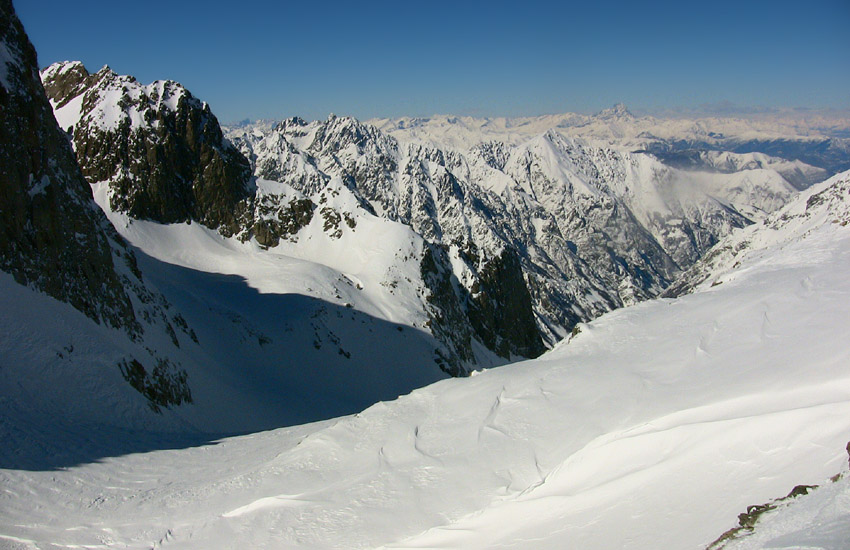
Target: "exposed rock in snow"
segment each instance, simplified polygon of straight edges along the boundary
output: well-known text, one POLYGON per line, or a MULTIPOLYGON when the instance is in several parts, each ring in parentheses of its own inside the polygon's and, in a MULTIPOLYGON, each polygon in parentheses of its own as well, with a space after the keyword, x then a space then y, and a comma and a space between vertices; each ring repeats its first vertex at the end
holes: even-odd
POLYGON ((739 514, 739 525, 725 533, 709 546, 707 550, 752 550, 773 549, 844 550, 850 540, 850 477, 845 469, 819 486, 798 485, 786 496, 764 504, 748 506, 746 512, 739 514))
POLYGON ((232 233, 236 232, 240 202, 248 198, 250 173, 247 161, 224 139, 217 121, 207 105, 193 97, 184 87, 172 81, 158 81, 146 86, 140 84, 132 77, 118 75, 106 66, 92 75, 78 61, 51 65, 42 74, 46 90, 56 111, 57 120, 71 133, 78 160, 85 176, 92 182, 110 181, 111 207, 139 219, 148 219, 164 223, 175 223, 193 220, 232 233))

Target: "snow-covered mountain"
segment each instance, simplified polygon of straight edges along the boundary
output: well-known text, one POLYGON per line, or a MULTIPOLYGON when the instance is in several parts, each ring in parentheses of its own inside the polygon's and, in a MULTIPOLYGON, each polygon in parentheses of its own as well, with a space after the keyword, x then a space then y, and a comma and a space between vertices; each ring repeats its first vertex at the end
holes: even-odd
MULTIPOLYGON (((850 119, 838 117, 802 117, 792 114, 742 118, 703 117, 699 118, 662 118, 632 115, 624 105, 619 104, 594 115, 570 113, 532 117, 504 118, 484 118, 449 116, 385 119, 374 119, 367 122, 403 141, 413 141, 439 147, 466 150, 483 142, 495 140, 515 145, 551 129, 567 137, 579 137, 598 145, 626 151, 649 151, 663 159, 677 160, 683 155, 691 156, 709 152, 728 152, 746 155, 760 153, 805 165, 804 171, 825 170, 827 176, 849 168, 850 134, 850 119)), ((816 176, 795 182, 800 188, 825 178, 816 176)), ((710 164, 700 164, 701 169, 709 168, 710 164)))
MULTIPOLYGON (((142 83, 105 68, 91 75, 80 63, 59 63, 38 74, 36 56, 8 0, 0 0, 0 447, 0 548, 278 548, 465 547, 700 548, 715 540, 747 506, 786 493, 790 486, 820 484, 842 466, 850 423, 850 352, 846 344, 850 298, 850 171, 795 194, 825 173, 792 156, 724 152, 692 144, 741 145, 745 135, 675 134, 661 138, 641 134, 646 124, 622 107, 503 140, 480 128, 474 145, 452 147, 390 133, 347 117, 241 126, 223 132, 209 107, 175 82, 142 83), (553 347, 537 359, 499 368, 486 368, 543 352, 545 344, 553 347), (623 146, 632 140, 655 154, 623 146)), ((789 140, 779 135, 776 147, 816 147, 824 168, 839 157, 840 141, 789 140)))
POLYGON ((805 195, 806 201, 798 199, 794 203, 771 215, 760 222, 729 235, 693 266, 665 291, 665 296, 675 297, 708 286, 717 286, 735 277, 736 268, 743 263, 754 263, 764 257, 766 262, 772 261, 770 252, 776 248, 794 245, 799 238, 824 225, 833 224, 844 226, 850 225, 850 215, 846 206, 850 196, 850 178, 844 173, 830 179, 827 186, 819 186, 805 195))
POLYGON ((544 348, 532 316, 529 297, 512 251, 505 252, 489 264, 490 280, 499 275, 498 286, 482 275, 476 297, 457 290, 451 282, 452 267, 446 254, 394 220, 376 217, 367 203, 334 178, 323 179, 321 186, 307 187, 263 179, 248 179, 247 162, 224 138, 210 109, 174 82, 157 82, 145 87, 130 77, 121 77, 106 68, 91 76, 79 63, 62 63, 48 68, 42 75, 59 119, 72 128, 76 152, 92 183, 102 182, 101 204, 108 212, 127 216, 117 227, 139 248, 156 252, 156 258, 193 268, 224 272, 249 277, 269 261, 309 262, 325 282, 310 285, 316 275, 308 273, 285 288, 433 334, 440 343, 428 359, 450 374, 461 374, 478 363, 490 364, 517 356, 537 356, 544 348), (231 240, 231 247, 254 250, 231 264, 218 265, 210 258, 180 262, 184 252, 166 243, 155 243, 138 238, 129 225, 142 220, 159 223, 194 222, 231 240), (337 248, 349 254, 328 255, 337 248), (260 249, 272 248, 267 258, 260 249))
POLYGON ((454 276, 473 297, 481 278, 482 267, 508 250, 518 255, 540 332, 549 345, 563 337, 574 325, 617 307, 656 295, 722 236, 780 206, 795 192, 787 180, 769 165, 744 164, 734 173, 684 171, 672 168, 645 154, 622 152, 550 131, 513 145, 498 141, 484 142, 465 152, 398 140, 352 118, 331 116, 327 121, 288 120, 272 128, 233 127, 227 134, 251 161, 257 177, 285 182, 309 196, 333 178, 341 179, 366 208, 385 218, 401 221, 429 241, 443 247, 451 259, 454 276))
MULTIPOLYGON (((347 116, 309 123, 296 118, 276 124, 239 125, 223 134, 210 108, 174 81, 160 81, 147 85, 104 68, 92 75, 78 62, 65 62, 48 67, 41 75, 60 125, 68 130, 84 173, 94 185, 96 199, 128 242, 155 259, 201 272, 241 276, 265 294, 296 293, 411 329, 434 339, 424 361, 453 375, 523 357, 534 357, 569 333, 575 325, 611 310, 656 296, 720 238, 781 206, 795 191, 784 174, 815 178, 819 173, 802 165, 761 156, 705 155, 715 163, 710 171, 681 170, 665 164, 650 155, 601 146, 551 130, 516 144, 490 140, 464 152, 401 141, 347 116)), ((329 338, 344 358, 361 339, 357 332, 338 327, 329 338)), ((634 118, 622 108, 598 116, 607 123, 634 118)), ((410 375, 409 380, 434 379, 430 367, 410 375)), ((397 373, 401 391, 415 387, 397 373)))
MULTIPOLYGON (((345 245, 348 249, 366 245, 373 238, 356 225, 365 218, 398 233, 391 242, 414 241, 410 257, 397 248, 395 256, 417 264, 419 270, 404 268, 407 286, 387 288, 411 305, 408 314, 384 319, 426 329, 442 344, 434 359, 447 372, 460 375, 476 365, 537 355, 569 332, 575 324, 615 308, 656 295, 720 237, 781 205, 795 190, 766 158, 710 172, 679 171, 647 155, 600 147, 550 131, 516 146, 490 141, 463 153, 403 142, 346 116, 310 123, 297 119, 231 128, 225 140, 210 109, 175 82, 161 81, 146 86, 106 68, 92 75, 79 63, 60 63, 41 74, 60 124, 70 130, 81 166, 91 182, 105 182, 102 204, 107 211, 128 215, 127 228, 137 219, 162 223, 197 222, 227 237, 268 249, 270 255, 300 258, 337 271, 340 281, 352 275, 300 233, 317 218, 332 241, 348 233, 360 235, 345 245), (257 179, 248 181, 246 171, 249 160, 257 179)), ((168 247, 133 239, 129 230, 123 233, 142 250, 158 250, 157 259, 175 261, 168 247)), ((377 311, 364 300, 342 302, 372 315, 377 311)), ((252 270, 249 262, 227 272, 247 277, 252 270)), ((391 285, 395 279, 381 276, 378 284, 391 285)))

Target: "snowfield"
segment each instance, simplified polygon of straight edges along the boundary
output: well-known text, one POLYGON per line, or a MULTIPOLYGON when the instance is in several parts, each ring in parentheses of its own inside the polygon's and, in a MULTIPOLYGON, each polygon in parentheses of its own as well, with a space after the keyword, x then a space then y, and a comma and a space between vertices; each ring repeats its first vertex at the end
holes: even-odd
POLYGON ((702 549, 730 527, 747 505, 770 501, 799 484, 819 484, 846 466, 845 446, 850 438, 850 276, 850 230, 847 226, 849 173, 822 183, 751 231, 770 237, 749 238, 756 250, 735 263, 718 261, 697 292, 677 299, 654 300, 604 315, 537 360, 483 371, 469 378, 444 380, 348 417, 209 442, 127 454, 105 451, 98 458, 56 468, 7 468, 25 445, 43 445, 45 452, 97 440, 97 427, 59 429, 45 424, 19 429, 13 446, 0 451, 0 548, 491 548, 702 549), (825 189, 835 191, 836 200, 806 200, 825 189))

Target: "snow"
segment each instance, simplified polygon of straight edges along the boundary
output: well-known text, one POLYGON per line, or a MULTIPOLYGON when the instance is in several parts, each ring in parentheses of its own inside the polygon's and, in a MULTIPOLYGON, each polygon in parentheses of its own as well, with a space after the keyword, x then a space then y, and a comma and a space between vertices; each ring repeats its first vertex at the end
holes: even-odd
MULTIPOLYGON (((68 451, 75 456, 77 444, 53 447, 51 432, 84 428, 80 436, 87 441, 103 432, 100 425, 127 430, 144 430, 173 434, 231 434, 296 424, 355 412, 379 400, 391 398, 445 377, 433 362, 435 340, 425 332, 307 295, 260 293, 246 285, 243 277, 210 273, 164 263, 138 252, 139 264, 151 289, 165 293, 174 312, 179 312, 197 336, 198 344, 178 330, 179 349, 165 335, 155 340, 148 330, 144 342, 129 342, 125 333, 96 325, 73 308, 17 284, 7 275, 0 288, 0 418, 0 439, 22 443, 0 451, 2 463, 28 464, 32 460, 65 463, 68 451), (147 346, 186 370, 194 403, 152 414, 145 399, 123 380, 117 363, 131 356, 150 363, 147 346), (40 445, 51 451, 38 451, 40 445)), ((330 285, 335 281, 315 273, 317 282, 330 285)), ((336 287, 357 289, 341 280, 336 287)), ((277 276, 284 279, 288 273, 281 269, 277 276)))
POLYGON ((5 451, 4 460, 26 450, 33 435, 41 429, 17 423, 18 417, 33 419, 15 410, 40 411, 34 416, 40 420, 53 417, 85 425, 122 426, 133 429, 162 430, 165 426, 161 418, 146 414, 147 407, 143 399, 124 381, 115 364, 135 347, 126 340, 126 335, 92 323, 81 313, 71 307, 16 283, 10 275, 2 273, 0 277, 0 325, 2 332, 0 363, 0 403, 5 421, 0 428, 3 440, 15 442, 20 429, 25 439, 5 451), (98 396, 96 406, 88 400, 78 398, 85 395, 98 396))
MULTIPOLYGON (((198 338, 176 329, 179 347, 163 334, 147 330, 144 341, 130 343, 124 333, 97 326, 74 309, 4 278, 0 294, 0 413, 9 423, 0 423, 0 439, 23 442, 19 449, 9 449, 15 464, 46 461, 67 454, 53 447, 43 429, 61 419, 67 431, 104 422, 112 429, 146 430, 170 435, 240 433, 302 423, 359 411, 378 400, 391 399, 446 376, 433 361, 438 343, 426 329, 419 270, 422 242, 407 227, 352 209, 354 228, 342 221, 340 238, 333 238, 323 229, 324 218, 317 212, 312 223, 295 235, 300 244, 285 242, 271 252, 252 242, 243 243, 197 224, 164 225, 132 220, 108 210, 108 184, 95 184, 92 192, 120 234, 134 247, 147 286, 157 301, 160 291, 170 303, 170 316, 180 313, 198 338), (147 347, 186 371, 194 403, 152 414, 143 397, 126 383, 117 365, 134 357, 150 366, 152 359, 147 347), (33 451, 33 431, 39 435, 33 451), (38 452, 39 444, 53 450, 38 452)), ((257 181, 258 191, 296 198, 301 195, 282 183, 257 181)), ((324 204, 353 207, 353 199, 338 183, 324 204)))
MULTIPOLYGON (((817 213, 772 229, 784 238, 771 237, 757 252, 729 269, 723 283, 677 299, 655 300, 613 312, 582 326, 580 333, 536 360, 484 371, 471 378, 443 380, 402 397, 335 420, 154 451, 105 456, 60 469, 0 469, 0 537, 34 547, 211 548, 487 548, 702 549, 732 525, 745 506, 768 501, 798 484, 820 484, 846 464, 845 448, 850 430, 850 351, 845 340, 850 326, 850 230, 838 223, 818 223, 817 213)), ((844 535, 847 526, 840 509, 815 533, 808 524, 781 536, 786 545, 844 535)), ((46 447, 74 446, 76 431, 56 433, 46 447)), ((9 463, 7 448, 0 450, 1 465, 9 463)), ((785 211, 805 207, 806 196, 785 211)))
POLYGON ((79 61, 70 61, 66 60, 61 62, 56 62, 44 69, 41 73, 41 77, 43 81, 53 79, 60 75, 75 69, 85 69, 84 65, 79 61))
POLYGON ((729 235, 710 251, 701 262, 684 274, 679 282, 688 282, 692 288, 709 288, 737 278, 740 271, 736 268, 743 263, 757 266, 783 265, 802 259, 819 257, 825 252, 817 247, 798 251, 799 258, 790 258, 786 255, 778 255, 770 252, 794 244, 796 240, 826 225, 846 225, 850 217, 846 196, 850 181, 850 173, 845 172, 812 187, 790 204, 755 224, 729 235), (809 205, 810 200, 814 201, 813 205, 809 205))
POLYGON ((32 198, 39 194, 44 193, 47 188, 50 184, 50 178, 46 174, 41 177, 38 181, 33 184, 33 178, 31 173, 30 178, 30 183, 31 187, 28 191, 28 195, 32 198))
POLYGON ((81 111, 84 94, 80 94, 71 100, 62 107, 58 109, 54 109, 54 114, 60 128, 66 131, 70 128, 76 126, 82 115, 81 111))
MULTIPOLYGON (((108 66, 104 67, 92 77, 99 79, 92 89, 97 95, 86 102, 93 106, 86 112, 82 112, 83 99, 90 95, 85 88, 66 105, 55 111, 56 118, 62 128, 67 130, 68 126, 78 124, 83 117, 88 124, 105 131, 113 130, 125 121, 134 130, 151 126, 146 119, 149 110, 158 111, 166 110, 176 112, 180 102, 185 96, 201 104, 198 100, 194 99, 184 87, 174 81, 158 80, 148 85, 142 85, 132 77, 114 73, 108 66)), ((42 74, 42 80, 46 81, 55 75, 81 64, 77 62, 70 63, 66 62, 49 66, 42 74)))
MULTIPOLYGON (((415 327, 422 327, 426 320, 414 286, 420 278, 419 260, 423 246, 423 240, 407 226, 371 215, 360 209, 353 195, 339 180, 334 180, 313 199, 319 205, 310 224, 299 232, 295 243, 284 240, 275 248, 263 250, 254 242, 243 243, 235 238, 226 239, 216 231, 197 224, 177 224, 165 225, 132 219, 109 210, 108 183, 100 183, 93 186, 94 197, 123 237, 149 255, 161 261, 204 272, 242 276, 249 286, 264 294, 302 294, 343 306, 350 304, 356 309, 376 318, 415 327), (325 221, 320 211, 326 205, 352 214, 356 226, 352 229, 343 219, 339 224, 342 236, 333 239, 324 228, 325 221)), ((296 198, 302 195, 286 184, 259 179, 257 185, 259 194, 296 198)))

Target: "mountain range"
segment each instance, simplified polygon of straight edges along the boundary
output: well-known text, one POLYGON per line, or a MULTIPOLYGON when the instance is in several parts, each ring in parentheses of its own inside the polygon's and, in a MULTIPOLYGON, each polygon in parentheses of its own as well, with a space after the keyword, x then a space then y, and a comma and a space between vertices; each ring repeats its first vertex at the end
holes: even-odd
POLYGON ((62 62, 42 69, 9 0, 0 0, 0 300, 0 475, 5 503, 0 514, 0 543, 21 546, 217 547, 224 543, 244 547, 509 546, 582 544, 597 548, 693 547, 715 539, 736 509, 782 494, 784 484, 817 482, 834 468, 847 437, 846 263, 850 153, 840 123, 634 117, 622 104, 592 116, 568 114, 522 119, 426 118, 363 121, 336 115, 310 122, 297 118, 222 127, 209 106, 174 80, 145 84, 105 67, 92 73, 81 62, 62 62), (67 512, 58 518, 50 499, 67 512))
MULTIPOLYGON (((761 154, 704 153, 698 158, 714 167, 709 171, 686 170, 668 165, 646 152, 631 152, 550 129, 515 145, 508 141, 482 141, 464 151, 401 140, 347 116, 309 123, 295 118, 276 123, 221 129, 210 108, 177 83, 163 80, 145 86, 106 67, 91 75, 78 61, 51 65, 40 75, 59 124, 69 135, 79 162, 105 212, 123 217, 115 226, 131 243, 157 259, 202 271, 219 271, 252 279, 253 265, 270 257, 311 262, 331 278, 325 292, 294 284, 300 293, 420 330, 437 340, 429 356, 442 371, 457 376, 479 367, 537 355, 571 332, 574 326, 613 309, 656 296, 720 238, 780 207, 799 187, 826 175, 826 170, 761 154), (178 223, 188 223, 250 253, 231 267, 210 267, 210 258, 176 259, 186 251, 132 235, 139 222, 154 223, 166 233, 178 223), (367 249, 378 231, 391 250, 382 249, 380 273, 368 273, 364 263, 328 253, 336 240, 347 250, 367 249)), ((620 106, 595 118, 616 126, 632 116, 620 106)))
MULTIPOLYGON (((185 305, 188 290, 177 284, 161 303, 184 301, 178 322, 164 326, 176 350, 148 345, 155 363, 172 365, 186 397, 203 395, 206 375, 194 370, 221 361, 211 386, 233 377, 233 363, 257 364, 257 385, 311 396, 282 402, 270 397, 268 407, 252 404, 270 426, 305 419, 312 400, 334 401, 326 415, 341 414, 439 378, 541 354, 584 322, 612 310, 660 295, 722 237, 761 218, 785 204, 799 189, 827 176, 829 169, 764 154, 690 149, 675 161, 648 151, 663 141, 643 131, 658 122, 633 116, 621 105, 596 115, 479 122, 468 119, 379 121, 379 126, 332 115, 325 121, 284 120, 222 128, 208 105, 173 80, 145 85, 105 67, 92 74, 78 61, 46 67, 39 75, 58 124, 66 134, 84 178, 92 185, 93 197, 122 238, 133 247, 155 282, 158 272, 179 267, 205 281, 185 280, 194 293, 219 294, 212 274, 242 279, 258 291, 257 303, 246 309, 246 297, 204 310, 208 295, 185 305), (352 350, 371 347, 375 332, 362 333, 364 318, 402 334, 412 334, 425 348, 403 366, 352 350), (212 319, 256 335, 256 348, 246 353, 243 335, 235 343, 214 335, 212 319), (382 379, 339 398, 352 383, 339 372, 352 370, 382 379), (319 384, 299 365, 316 361, 331 368, 319 384), (230 351, 213 354, 196 340, 206 332, 230 351), (174 326, 195 337, 182 347, 174 326), (276 321, 260 315, 275 302, 276 321), (453 147, 452 135, 464 136, 465 148, 453 147), (280 306, 281 295, 295 301, 298 305, 280 306), (477 140, 469 141, 470 128, 478 126, 477 140), (302 317, 310 322, 281 322, 302 317), (424 131, 434 140, 417 138, 424 131)), ((245 426, 236 421, 195 427, 204 431, 235 431, 245 426)), ((694 137, 690 125, 677 142, 694 137)), ((227 391, 225 386, 206 390, 212 395, 227 391)), ((147 285, 154 288, 171 284, 163 280, 147 285)))

